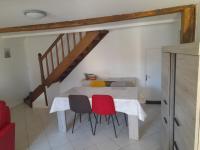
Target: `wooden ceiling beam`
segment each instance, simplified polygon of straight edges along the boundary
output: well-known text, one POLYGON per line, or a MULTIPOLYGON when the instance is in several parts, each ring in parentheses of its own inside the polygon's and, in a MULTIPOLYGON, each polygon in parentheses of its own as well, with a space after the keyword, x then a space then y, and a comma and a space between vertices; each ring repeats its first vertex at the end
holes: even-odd
POLYGON ((195 41, 195 36, 196 20, 196 7, 187 7, 189 8, 185 8, 182 12, 181 17, 181 32, 180 36, 181 35, 180 39, 181 43, 190 43, 195 41))
POLYGON ((0 28, 0 33, 19 32, 33 31, 44 30, 56 29, 67 28, 82 26, 99 24, 106 23, 107 23, 130 20, 148 17, 158 16, 163 15, 177 13, 181 13, 182 17, 181 32, 181 42, 184 43, 192 42, 194 41, 195 33, 195 19, 196 21, 195 14, 195 10, 196 6, 194 5, 186 5, 182 6, 172 7, 168 8, 158 9, 148 11, 140 12, 125 14, 109 16, 93 18, 79 20, 67 21, 51 23, 42 24, 30 25, 21 26, 11 27, 0 28))
POLYGON ((194 6, 192 5, 189 5, 185 6, 181 6, 168 8, 152 10, 150 11, 139 12, 126 14, 109 16, 94 18, 78 20, 71 21, 67 21, 51 23, 42 24, 30 25, 20 26, 12 27, 0 28, 0 33, 13 32, 31 31, 40 30, 56 29, 60 28, 64 28, 81 26, 98 24, 114 22, 121 21, 129 20, 147 17, 162 15, 175 13, 182 12, 184 9, 189 8, 194 6))

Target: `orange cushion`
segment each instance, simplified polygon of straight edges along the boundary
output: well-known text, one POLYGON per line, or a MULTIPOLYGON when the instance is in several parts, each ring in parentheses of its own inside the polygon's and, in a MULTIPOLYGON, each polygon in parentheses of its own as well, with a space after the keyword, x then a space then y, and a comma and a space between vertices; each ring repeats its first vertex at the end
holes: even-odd
POLYGON ((93 87, 105 87, 106 85, 105 81, 99 81, 95 80, 97 81, 91 81, 90 86, 93 87))

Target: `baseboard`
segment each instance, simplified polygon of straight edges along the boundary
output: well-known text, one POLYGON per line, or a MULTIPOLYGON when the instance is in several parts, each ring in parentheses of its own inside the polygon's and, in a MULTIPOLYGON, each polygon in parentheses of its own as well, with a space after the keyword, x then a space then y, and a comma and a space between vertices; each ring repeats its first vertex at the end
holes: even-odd
POLYGON ((152 101, 146 100, 146 104, 161 104, 161 101, 152 101))

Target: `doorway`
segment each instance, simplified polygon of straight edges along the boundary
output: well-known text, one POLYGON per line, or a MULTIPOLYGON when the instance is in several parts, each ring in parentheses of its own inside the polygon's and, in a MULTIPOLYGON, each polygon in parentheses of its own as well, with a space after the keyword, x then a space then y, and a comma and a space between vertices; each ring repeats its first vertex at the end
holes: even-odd
POLYGON ((160 101, 162 99, 161 90, 161 48, 149 48, 145 49, 145 69, 145 90, 146 100, 151 101, 160 101))

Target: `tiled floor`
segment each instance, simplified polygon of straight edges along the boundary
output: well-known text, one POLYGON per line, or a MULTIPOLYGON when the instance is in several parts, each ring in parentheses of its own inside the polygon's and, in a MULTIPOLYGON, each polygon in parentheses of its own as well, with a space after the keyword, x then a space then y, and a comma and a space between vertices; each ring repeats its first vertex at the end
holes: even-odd
MULTIPOLYGON (((71 133, 72 122, 74 113, 70 112, 67 113, 68 126, 69 126, 67 134, 59 133, 57 129, 57 125, 56 114, 49 114, 47 109, 29 109, 26 105, 22 104, 12 109, 12 116, 13 120, 16 124, 16 150, 161 150, 160 145, 160 132, 161 128, 160 105, 144 105, 144 108, 148 116, 145 122, 140 124, 140 132, 141 136, 139 141, 129 140, 128 135, 128 129, 125 125, 124 119, 122 114, 117 114, 120 122, 120 126, 117 126, 117 130, 118 138, 115 138, 112 126, 113 124, 107 125, 104 118, 102 120, 102 124, 97 126, 96 136, 93 136, 90 130, 90 125, 88 121, 87 115, 82 116, 82 123, 79 122, 79 118, 77 118, 77 123, 75 126, 74 134, 71 133)), ((93 121, 94 124, 94 118, 93 121)))

